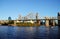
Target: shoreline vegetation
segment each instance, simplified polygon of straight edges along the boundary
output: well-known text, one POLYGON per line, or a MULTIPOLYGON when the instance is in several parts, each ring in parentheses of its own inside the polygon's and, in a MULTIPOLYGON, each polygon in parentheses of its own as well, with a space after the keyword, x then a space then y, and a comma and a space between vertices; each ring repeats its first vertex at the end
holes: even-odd
POLYGON ((40 26, 40 24, 36 23, 31 24, 33 23, 16 23, 16 25, 12 24, 8 24, 6 23, 1 25, 4 26, 2 25, 6 26, 4 25, 11 26, 26 26, 24 27, 29 26, 40 26))
POLYGON ((39 26, 41 25, 37 23, 25 22, 16 22, 15 24, 15 22, 11 20, 9 21, 6 23, 7 22, 1 23, 0 24, 0 25, 5 26, 5 25, 10 26, 39 26))
POLYGON ((57 26, 59 24, 54 23, 55 24, 53 25, 54 24, 50 22, 45 22, 47 23, 43 22, 39 21, 41 20, 34 20, 36 21, 31 20, 27 21, 28 20, 21 20, 23 21, 19 20, 8 20, 4 22, 0 22, 0 25, 5 26, 23 26, 21 27, 25 26, 24 27, 28 26, 32 27, 30 26, 41 26, 42 25, 47 26, 57 26))
MULTIPOLYGON (((9 23, 11 22, 7 23, 5 23, 0 25, 1 26, 15 26, 26 27, 33 27, 38 26, 36 27, 43 25, 41 22, 41 24, 37 23, 24 23, 22 22, 14 24, 14 22, 9 23)), ((54 25, 50 25, 48 26, 52 26, 54 25)), ((46 26, 45 24, 44 26, 46 26)), ((56 24, 55 26, 57 26, 56 24)))

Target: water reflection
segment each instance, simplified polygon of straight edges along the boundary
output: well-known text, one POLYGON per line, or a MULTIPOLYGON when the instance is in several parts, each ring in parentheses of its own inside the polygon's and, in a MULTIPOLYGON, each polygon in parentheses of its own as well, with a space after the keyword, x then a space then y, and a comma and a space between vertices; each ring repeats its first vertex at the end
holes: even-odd
POLYGON ((56 26, 52 26, 50 29, 49 34, 49 38, 52 39, 57 39, 58 37, 57 38, 58 34, 58 27, 56 26), (52 29, 52 27, 53 27, 53 28, 52 29))
POLYGON ((0 39, 58 39, 60 36, 60 27, 56 26, 48 27, 44 26, 36 27, 23 27, 11 26, 0 26, 0 39))
POLYGON ((7 39, 7 29, 8 31, 7 27, 8 26, 0 26, 0 39, 7 39), (5 30, 6 30, 6 31, 5 32, 5 30))
POLYGON ((60 27, 58 27, 58 39, 60 39, 60 27))
POLYGON ((15 27, 12 26, 8 26, 8 28, 7 32, 8 30, 7 34, 7 38, 10 39, 14 39, 12 38, 17 39, 15 38, 16 36, 15 32, 16 34, 15 27))
POLYGON ((20 27, 16 28, 21 30, 17 30, 17 34, 16 32, 17 36, 16 38, 19 39, 33 39, 34 32, 34 28, 32 27, 20 27))

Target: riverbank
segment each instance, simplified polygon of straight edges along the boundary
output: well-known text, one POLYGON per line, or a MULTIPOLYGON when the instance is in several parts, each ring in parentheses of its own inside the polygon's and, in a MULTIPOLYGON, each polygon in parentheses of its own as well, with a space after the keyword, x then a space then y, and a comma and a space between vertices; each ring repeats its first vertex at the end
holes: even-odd
POLYGON ((11 24, 5 23, 0 25, 5 26, 40 26, 40 24, 36 23, 21 23, 11 24))

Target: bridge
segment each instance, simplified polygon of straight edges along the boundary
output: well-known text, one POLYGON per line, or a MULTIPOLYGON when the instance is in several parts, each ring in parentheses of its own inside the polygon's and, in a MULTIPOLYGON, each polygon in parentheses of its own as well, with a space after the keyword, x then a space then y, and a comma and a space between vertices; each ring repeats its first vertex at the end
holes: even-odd
MULTIPOLYGON (((55 26, 56 23, 58 23, 58 18, 56 17, 45 17, 42 19, 41 19, 39 14, 38 13, 34 14, 32 13, 27 14, 29 15, 22 17, 24 16, 19 15, 18 19, 14 20, 11 21, 14 21, 14 25, 16 25, 17 22, 27 22, 36 23, 40 25, 41 25, 42 22, 46 23, 43 25, 47 26, 51 26, 49 25, 55 26)), ((5 23, 6 21, 6 23, 10 20, 2 20, 1 22, 0 20, 1 23, 5 23)), ((60 17, 59 16, 59 18, 60 18, 60 17)))
MULTIPOLYGON (((26 15, 28 16, 22 17, 20 14, 17 20, 14 21, 19 21, 26 22, 33 20, 31 21, 36 22, 41 25, 41 21, 42 23, 44 21, 46 26, 48 26, 52 24, 54 27, 57 20, 58 21, 57 17, 44 17, 44 19, 41 19, 38 13, 35 14, 31 13, 30 14, 26 15)), ((15 23, 16 23, 17 22, 15 22, 15 23)))

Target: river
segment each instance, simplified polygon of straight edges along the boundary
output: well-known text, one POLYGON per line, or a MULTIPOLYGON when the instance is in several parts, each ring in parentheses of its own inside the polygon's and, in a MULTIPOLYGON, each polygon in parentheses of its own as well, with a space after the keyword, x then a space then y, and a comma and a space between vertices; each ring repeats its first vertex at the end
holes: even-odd
POLYGON ((24 27, 12 26, 0 26, 0 39, 56 39, 60 38, 60 27, 56 26, 46 27, 47 26, 34 27, 24 27))

